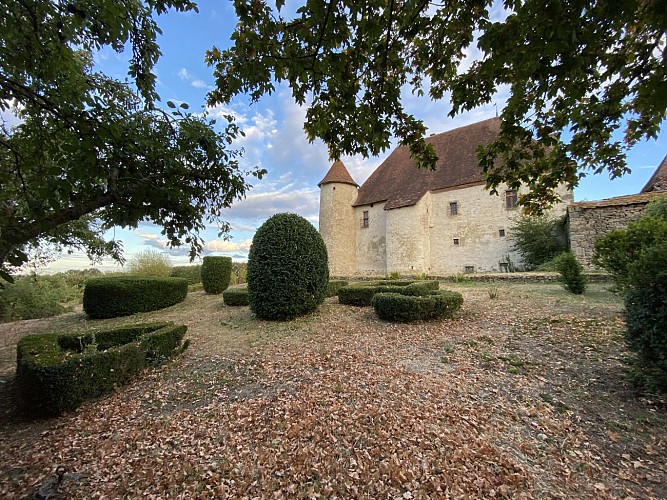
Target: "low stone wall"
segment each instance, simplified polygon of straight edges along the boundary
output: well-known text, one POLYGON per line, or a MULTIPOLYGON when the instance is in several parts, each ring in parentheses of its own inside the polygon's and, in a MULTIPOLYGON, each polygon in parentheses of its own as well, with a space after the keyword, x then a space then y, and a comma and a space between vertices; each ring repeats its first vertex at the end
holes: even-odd
POLYGON ((660 193, 642 193, 644 194, 624 196, 593 202, 580 202, 571 204, 568 208, 568 224, 570 244, 570 248, 584 268, 590 269, 594 268, 591 262, 594 252, 595 241, 612 230, 626 228, 628 223, 638 217, 648 203, 660 195, 660 193))
MULTIPOLYGON (((462 275, 465 281, 476 282, 503 282, 526 283, 541 283, 557 282, 559 278, 559 273, 553 272, 517 272, 515 273, 482 273, 466 274, 462 275)), ((610 274, 596 272, 594 273, 584 273, 588 282, 612 282, 613 278, 610 274)), ((427 276, 431 280, 436 280, 444 282, 461 282, 461 275, 447 275, 445 276, 427 276)), ((354 277, 336 278, 337 279, 344 279, 351 282, 358 281, 370 281, 385 278, 385 276, 352 276, 354 277)), ((412 279, 412 276, 401 276, 401 279, 412 279)))

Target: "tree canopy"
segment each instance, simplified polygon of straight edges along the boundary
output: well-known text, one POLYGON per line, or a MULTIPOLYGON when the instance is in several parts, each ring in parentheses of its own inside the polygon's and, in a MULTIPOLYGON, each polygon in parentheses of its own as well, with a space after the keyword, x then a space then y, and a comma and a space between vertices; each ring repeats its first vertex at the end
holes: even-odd
POLYGON ((220 219, 221 211, 246 192, 248 174, 260 177, 264 171, 242 172, 238 166, 239 153, 230 146, 240 132, 231 116, 217 133, 213 121, 204 114, 189 113, 187 104, 166 103, 171 110, 162 110, 152 69, 161 54, 155 38, 160 31, 154 17, 172 8, 180 11, 197 9, 189 0, 70 0, 6 0, 0 8, 0 109, 13 109, 21 121, 15 127, 3 121, 0 133, 0 277, 9 278, 8 269, 26 262, 28 251, 51 245, 84 249, 92 259, 107 255, 122 259, 120 243, 103 239, 103 232, 112 226, 135 227, 143 219, 161 226, 171 246, 189 244, 191 257, 200 251, 203 243, 197 232, 208 222, 216 222, 224 233, 230 227, 220 219), (128 81, 121 82, 94 70, 92 54, 106 46, 118 52, 129 50, 128 81))
POLYGON ((241 92, 256 100, 275 91, 277 82, 287 82, 297 103, 307 105, 305 129, 310 140, 319 137, 327 144, 333 159, 345 154, 375 155, 389 147, 392 135, 408 146, 419 167, 434 167, 436 154, 424 141, 425 125, 403 108, 401 91, 410 91, 436 100, 451 99, 451 116, 491 102, 498 90, 509 88, 509 97, 501 115, 502 125, 498 139, 480 152, 480 161, 491 189, 504 182, 514 189, 524 183, 532 192, 519 200, 528 210, 539 212, 546 203, 557 200, 554 188, 562 182, 573 188, 579 180, 581 166, 596 173, 607 171, 612 178, 628 173, 624 152, 639 140, 656 137, 666 116, 667 86, 665 55, 667 12, 664 0, 567 1, 505 0, 502 5, 492 0, 454 0, 440 3, 427 0, 305 0, 293 16, 285 13, 284 0, 270 4, 266 0, 234 1, 238 20, 231 49, 212 48, 207 54, 207 62, 215 67, 217 88, 209 95, 210 103, 225 103, 241 92), (476 44, 482 55, 468 67, 462 63, 476 44), (623 130, 624 140, 615 140, 615 131, 623 130))

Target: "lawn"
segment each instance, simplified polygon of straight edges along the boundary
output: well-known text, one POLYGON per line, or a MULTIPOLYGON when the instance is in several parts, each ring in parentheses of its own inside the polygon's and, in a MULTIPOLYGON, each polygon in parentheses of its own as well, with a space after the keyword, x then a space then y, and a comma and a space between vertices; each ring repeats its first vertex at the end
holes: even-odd
POLYGON ((0 498, 30 495, 63 465, 69 473, 81 473, 78 481, 63 482, 64 494, 74 498, 222 498, 226 497, 405 498, 574 498, 667 498, 667 416, 665 400, 637 393, 625 379, 621 299, 594 283, 583 297, 573 296, 555 284, 501 284, 443 283, 442 287, 462 292, 466 302, 455 320, 404 325, 379 321, 371 308, 353 308, 328 298, 318 312, 291 322, 264 322, 254 319, 247 308, 224 307, 221 297, 194 292, 182 303, 165 310, 116 320, 86 321, 82 313, 0 325, 0 498), (64 331, 148 319, 169 319, 189 325, 190 349, 168 365, 148 371, 134 383, 58 418, 33 422, 16 410, 13 377, 16 341, 23 335, 46 330, 64 331))

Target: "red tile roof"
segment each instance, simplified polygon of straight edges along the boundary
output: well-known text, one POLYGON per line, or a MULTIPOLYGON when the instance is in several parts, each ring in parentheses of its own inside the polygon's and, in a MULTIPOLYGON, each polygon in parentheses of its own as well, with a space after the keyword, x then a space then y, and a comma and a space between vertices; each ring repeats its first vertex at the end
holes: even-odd
POLYGON ((487 145, 497 137, 501 122, 497 117, 429 137, 425 140, 434 146, 438 158, 435 171, 419 170, 410 156, 408 148, 403 146, 396 148, 373 173, 361 187, 354 205, 357 206, 386 201, 385 210, 415 205, 427 192, 468 185, 484 183, 475 150, 481 145, 487 145))
POLYGON ((351 184, 358 187, 358 185, 352 178, 347 169, 342 161, 338 160, 333 163, 333 164, 323 179, 318 183, 318 187, 324 184, 333 183, 342 183, 351 184))

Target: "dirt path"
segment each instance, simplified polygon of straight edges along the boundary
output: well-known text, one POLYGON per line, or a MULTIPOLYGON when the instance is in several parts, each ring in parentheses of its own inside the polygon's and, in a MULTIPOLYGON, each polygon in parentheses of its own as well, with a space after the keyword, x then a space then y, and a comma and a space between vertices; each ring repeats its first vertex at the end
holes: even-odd
MULTIPOLYGON (((27 495, 52 474, 57 464, 90 475, 84 482, 65 487, 73 498, 109 498, 149 496, 175 498, 268 497, 372 498, 505 497, 546 498, 667 498, 666 416, 664 401, 639 397, 624 380, 620 301, 597 285, 582 299, 567 294, 556 285, 446 285, 465 294, 462 316, 451 321, 402 325, 378 321, 371 309, 342 306, 329 298, 317 314, 286 323, 257 322, 246 308, 224 308, 220 298, 191 293, 185 303, 142 318, 169 318, 188 324, 191 347, 181 358, 100 400, 53 420, 22 422, 16 412, 6 411, 0 429, 0 497, 27 495)), ((0 386, 0 399, 11 393, 12 343, 26 332, 82 326, 82 315, 0 326, 0 372, 10 381, 0 386)))

